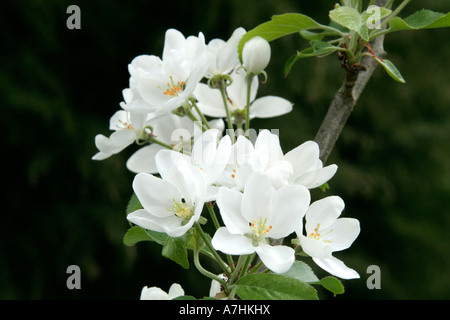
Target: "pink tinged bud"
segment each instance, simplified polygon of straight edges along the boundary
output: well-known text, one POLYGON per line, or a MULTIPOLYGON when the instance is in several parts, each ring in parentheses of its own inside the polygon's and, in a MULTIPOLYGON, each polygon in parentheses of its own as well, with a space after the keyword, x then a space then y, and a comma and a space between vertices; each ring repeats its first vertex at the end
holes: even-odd
POLYGON ((270 60, 271 54, 271 49, 269 43, 261 37, 257 36, 251 39, 245 43, 242 53, 243 64, 246 69, 248 73, 258 74, 262 73, 267 66, 270 60))

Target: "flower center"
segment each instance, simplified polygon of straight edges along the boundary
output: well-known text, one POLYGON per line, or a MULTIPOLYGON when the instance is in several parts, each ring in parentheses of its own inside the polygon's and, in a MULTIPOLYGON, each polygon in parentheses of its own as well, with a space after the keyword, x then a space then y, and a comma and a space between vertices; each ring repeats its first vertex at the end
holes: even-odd
POLYGON ((183 199, 180 201, 175 201, 175 199, 173 199, 172 210, 168 209, 169 211, 173 212, 173 213, 184 221, 189 221, 192 216, 193 216, 194 212, 193 208, 187 205, 183 199))
POLYGON ((164 95, 173 96, 178 96, 178 95, 184 88, 185 84, 186 83, 182 81, 178 81, 175 85, 175 83, 173 80, 172 76, 170 76, 170 81, 171 82, 167 83, 167 88, 163 93, 164 95))
POLYGON ((253 232, 246 235, 251 239, 252 239, 252 245, 257 246, 259 242, 263 241, 266 237, 269 232, 272 228, 272 226, 271 225, 267 226, 267 218, 264 219, 260 217, 258 221, 257 222, 255 218, 250 224, 250 230, 253 232))
POLYGON ((116 126, 120 129, 132 130, 134 129, 130 122, 127 121, 125 122, 121 120, 119 120, 119 122, 121 126, 117 125, 116 126))
POLYGON ((309 238, 313 238, 314 239, 319 240, 326 243, 330 243, 332 242, 331 240, 327 240, 321 239, 323 237, 329 234, 334 230, 332 229, 324 234, 322 234, 319 232, 320 228, 320 224, 319 222, 314 230, 314 232, 310 233, 309 238))

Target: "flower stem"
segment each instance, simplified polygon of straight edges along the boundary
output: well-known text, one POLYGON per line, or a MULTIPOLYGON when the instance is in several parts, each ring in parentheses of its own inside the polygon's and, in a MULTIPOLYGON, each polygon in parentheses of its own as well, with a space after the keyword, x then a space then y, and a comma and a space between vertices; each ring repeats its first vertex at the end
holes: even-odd
MULTIPOLYGON (((214 225, 216 229, 216 230, 220 228, 220 225, 215 212, 213 208, 213 204, 210 202, 206 204, 206 206, 209 212, 214 225)), ((226 255, 229 266, 232 268, 233 271, 234 263, 233 259, 230 255, 226 255)))
POLYGON ((220 225, 218 221, 217 217, 213 208, 213 204, 210 202, 206 204, 206 206, 209 212, 213 222, 216 229, 216 231, 219 227, 220 229, 220 225))
POLYGON ((192 99, 190 100, 193 106, 199 115, 204 125, 207 129, 211 129, 211 128, 208 121, 200 110, 198 106, 195 101, 195 99, 192 99))
POLYGON ((149 136, 148 140, 149 142, 157 144, 166 148, 169 149, 173 150, 174 147, 163 142, 157 139, 152 136, 149 136))
POLYGON ((226 93, 225 80, 221 79, 218 83, 218 88, 220 91, 224 105, 224 106, 226 113, 228 129, 229 134, 231 139, 233 143, 235 142, 235 138, 234 129, 231 118, 231 115, 228 107, 228 103, 226 93))
POLYGON ((253 74, 249 74, 247 78, 247 99, 245 113, 245 136, 247 137, 249 136, 250 122, 250 103, 251 87, 254 75, 253 74))
POLYGON ((203 132, 207 130, 207 126, 206 128, 202 121, 198 120, 198 119, 190 110, 185 112, 189 119, 190 119, 200 128, 201 128, 203 132))
POLYGON ((257 253, 253 253, 248 255, 242 270, 241 275, 241 276, 245 276, 250 265, 254 259, 254 258, 256 254, 257 253))
POLYGON ((213 280, 215 280, 217 281, 224 286, 228 285, 227 284, 223 279, 212 273, 204 268, 201 264, 199 258, 199 250, 194 250, 194 264, 200 273, 213 280))
POLYGON ((221 258, 217 252, 213 247, 209 239, 201 227, 199 223, 195 223, 194 225, 196 230, 201 237, 205 244, 208 248, 212 254, 214 258, 215 259, 226 274, 229 275, 230 271, 227 265, 221 258))

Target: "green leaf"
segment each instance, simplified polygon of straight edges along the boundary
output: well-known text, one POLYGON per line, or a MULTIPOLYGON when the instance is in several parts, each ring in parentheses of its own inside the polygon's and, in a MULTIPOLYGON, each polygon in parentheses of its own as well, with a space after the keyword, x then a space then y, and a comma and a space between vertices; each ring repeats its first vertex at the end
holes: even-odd
POLYGON ((382 59, 378 57, 374 57, 375 60, 383 67, 390 77, 396 81, 403 83, 405 83, 406 82, 400 72, 396 67, 391 61, 386 59, 382 59))
POLYGON ((126 212, 127 216, 130 213, 143 208, 140 202, 135 193, 133 193, 127 205, 126 212))
POLYGON ((138 226, 133 226, 128 230, 124 236, 123 243, 127 246, 134 246, 136 243, 144 241, 152 241, 162 245, 165 243, 168 236, 167 234, 148 230, 138 226))
POLYGON ((344 287, 341 282, 341 281, 336 278, 331 276, 328 276, 323 278, 318 282, 315 284, 319 284, 322 286, 326 289, 330 291, 335 295, 339 294, 343 294, 345 291, 344 287))
POLYGON ((367 27, 363 24, 363 20, 362 16, 356 9, 349 7, 345 6, 341 6, 330 11, 329 15, 330 19, 339 24, 359 34, 364 40, 368 41, 368 31, 367 27))
POLYGON ((133 246, 137 243, 143 241, 153 241, 153 240, 147 233, 144 229, 138 226, 133 226, 127 231, 125 235, 124 234, 123 243, 127 246, 133 246))
POLYGON ((421 10, 409 16, 403 20, 399 17, 393 17, 389 24, 390 28, 389 28, 388 32, 392 32, 402 30, 415 30, 422 29, 435 28, 450 27, 450 12, 446 14, 441 13, 428 10, 421 10))
POLYGON ((306 283, 314 283, 319 282, 319 280, 309 265, 302 261, 295 261, 291 268, 285 273, 281 274, 283 276, 296 279, 306 283))
POLYGON ((162 251, 162 255, 167 258, 168 258, 182 266, 183 268, 188 269, 189 267, 189 263, 187 251, 187 242, 186 235, 180 237, 168 237, 165 242, 162 251))
POLYGON ((317 56, 325 56, 339 50, 339 47, 329 44, 329 43, 316 40, 310 41, 311 47, 298 52, 289 58, 286 62, 284 69, 285 76, 287 76, 291 70, 295 62, 301 58, 305 58, 317 56))
POLYGON ((312 286, 297 279, 292 278, 277 274, 261 274, 255 274, 247 275, 239 279, 236 283, 236 294, 241 298, 247 300, 318 300, 317 292, 312 286))
MULTIPOLYGON (((239 57, 242 58, 241 56, 244 45, 247 41, 256 36, 260 36, 270 42, 281 37, 302 31, 302 30, 321 29, 326 29, 333 32, 333 28, 324 26, 307 16, 299 13, 287 13, 284 14, 272 16, 271 20, 259 25, 245 34, 240 41, 238 47, 239 57)), ((340 31, 336 29, 336 34, 340 34, 340 31)))
POLYGON ((179 296, 175 298, 171 299, 174 300, 198 300, 194 297, 189 295, 185 295, 183 296, 179 296))
POLYGON ((330 11, 329 15, 331 20, 355 32, 361 36, 361 38, 368 42, 369 40, 369 33, 368 22, 372 25, 376 25, 380 20, 386 17, 393 12, 389 9, 372 5, 368 9, 361 13, 359 13, 356 9, 346 6, 342 6, 330 11))

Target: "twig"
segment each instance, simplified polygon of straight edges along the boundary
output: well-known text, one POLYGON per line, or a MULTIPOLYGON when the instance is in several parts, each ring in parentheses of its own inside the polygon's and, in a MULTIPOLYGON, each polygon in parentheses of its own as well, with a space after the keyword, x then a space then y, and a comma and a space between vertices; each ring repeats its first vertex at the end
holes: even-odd
MULTIPOLYGON (((324 164, 329 156, 357 101, 377 66, 376 62, 372 57, 364 56, 361 60, 360 64, 364 67, 365 71, 355 68, 348 68, 345 79, 342 85, 335 95, 331 103, 327 113, 318 131, 314 140, 318 143, 320 150, 320 158, 324 164)), ((371 42, 371 46, 378 57, 385 55, 383 44, 384 40, 384 35, 380 35, 371 42)), ((388 0, 378 0, 374 3, 379 6, 385 6, 388 0)))

